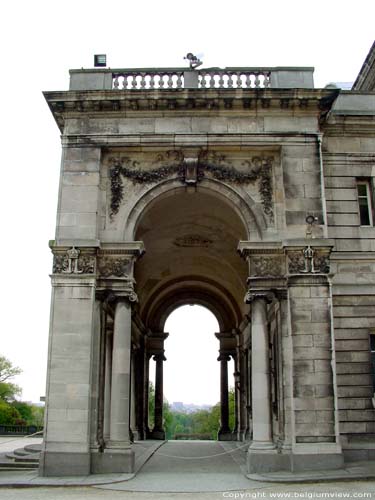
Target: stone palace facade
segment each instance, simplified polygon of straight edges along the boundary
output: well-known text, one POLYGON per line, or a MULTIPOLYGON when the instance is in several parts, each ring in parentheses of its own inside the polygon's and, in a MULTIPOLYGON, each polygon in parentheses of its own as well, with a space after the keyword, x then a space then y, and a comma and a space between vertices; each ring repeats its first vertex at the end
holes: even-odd
POLYGON ((374 204, 375 152, 375 50, 373 46, 351 91, 344 91, 332 85, 322 89, 313 88, 313 68, 107 69, 71 70, 69 91, 51 91, 44 94, 62 137, 62 160, 56 234, 50 244, 53 260, 45 435, 40 468, 42 476, 133 471, 134 464, 133 439, 163 439, 163 365, 165 361, 165 320, 174 309, 184 304, 202 304, 214 313, 221 328, 217 333, 221 371, 221 419, 218 439, 248 441, 248 471, 342 468, 344 461, 375 458, 374 382, 375 358, 375 231, 374 204), (148 428, 149 359, 156 360, 155 426, 148 428), (228 383, 235 386, 236 426, 228 428, 228 383), (228 373, 228 360, 235 360, 235 374, 228 373))

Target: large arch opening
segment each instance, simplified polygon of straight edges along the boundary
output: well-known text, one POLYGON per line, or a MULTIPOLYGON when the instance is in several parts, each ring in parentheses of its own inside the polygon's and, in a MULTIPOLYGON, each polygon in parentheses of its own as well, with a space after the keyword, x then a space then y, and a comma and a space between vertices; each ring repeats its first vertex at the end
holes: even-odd
MULTIPOLYGON (((165 323, 165 331, 169 333, 164 343, 165 353, 163 394, 164 406, 163 420, 166 439, 205 439, 216 440, 220 429, 220 365, 218 361, 220 350, 220 343, 215 333, 219 332, 219 322, 213 313, 204 306, 196 304, 190 304, 177 307, 169 315, 165 323)), ((235 409, 234 386, 235 365, 233 357, 228 363, 229 411, 229 429, 235 433, 235 409)), ((154 393, 155 383, 155 360, 150 366, 150 393, 154 393)), ((151 399, 149 417, 151 428, 154 423, 154 403, 151 399)))
MULTIPOLYGON (((236 358, 238 335, 248 309, 243 299, 246 292, 247 266, 236 251, 239 241, 248 239, 248 226, 229 199, 199 187, 181 187, 160 195, 143 210, 136 223, 135 241, 143 241, 147 253, 135 264, 135 277, 139 299, 138 317, 145 333, 145 348, 151 364, 155 360, 155 365, 148 365, 148 377, 155 370, 155 382, 154 407, 155 417, 148 435, 154 439, 165 438, 163 411, 163 394, 171 403, 175 402, 214 405, 220 401, 220 420, 219 439, 232 439, 235 431, 229 405, 230 388, 233 384, 234 362, 236 358), (177 384, 182 388, 205 386, 210 395, 197 399, 197 389, 195 389, 195 400, 189 401, 188 393, 182 397, 167 386, 173 378, 176 384, 178 363, 182 364, 178 357, 181 345, 172 346, 179 335, 178 331, 189 327, 189 322, 182 318, 178 311, 189 304, 207 311, 216 319, 215 332, 205 334, 213 339, 212 349, 203 349, 203 340, 191 342, 192 351, 183 355, 190 360, 177 384), (200 364, 204 366, 210 363, 215 366, 212 379, 208 377, 208 369, 198 375, 200 383, 191 384, 195 369, 200 364), (170 334, 170 326, 176 314, 179 319, 173 328, 178 332, 170 334), (200 363, 195 362, 202 355, 200 363)), ((191 339, 196 332, 190 332, 191 339)), ((190 342, 185 340, 185 348, 190 342)))

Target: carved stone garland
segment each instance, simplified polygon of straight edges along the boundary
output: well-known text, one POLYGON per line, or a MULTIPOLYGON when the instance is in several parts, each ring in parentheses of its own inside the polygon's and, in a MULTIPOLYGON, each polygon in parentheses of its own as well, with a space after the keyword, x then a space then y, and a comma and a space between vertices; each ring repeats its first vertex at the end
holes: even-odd
MULTIPOLYGON (((216 180, 227 181, 236 184, 244 184, 253 183, 259 180, 259 190, 265 214, 273 221, 272 180, 272 157, 255 157, 241 163, 251 169, 247 172, 242 172, 227 164, 225 156, 214 152, 202 151, 199 155, 196 174, 196 182, 201 181, 205 176, 205 172, 209 172, 216 180)), ((122 177, 126 177, 136 184, 156 183, 175 174, 183 183, 187 182, 186 175, 186 167, 182 151, 168 151, 167 153, 158 155, 156 163, 161 165, 151 170, 143 170, 138 168, 139 162, 130 160, 130 158, 114 158, 110 160, 112 164, 109 171, 110 176, 111 190, 110 219, 112 219, 118 212, 123 199, 123 191, 124 187, 122 177), (164 164, 172 161, 170 165, 164 164)))

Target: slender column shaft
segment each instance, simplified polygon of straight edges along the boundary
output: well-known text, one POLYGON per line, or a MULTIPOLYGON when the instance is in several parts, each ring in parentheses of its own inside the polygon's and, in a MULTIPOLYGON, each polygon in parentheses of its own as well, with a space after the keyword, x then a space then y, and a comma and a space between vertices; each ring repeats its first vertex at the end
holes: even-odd
POLYGON ((235 416, 234 428, 232 430, 233 434, 237 437, 237 433, 239 430, 239 425, 240 417, 239 419, 240 397, 240 393, 239 370, 239 352, 236 348, 236 354, 234 360, 235 371, 233 375, 234 379, 234 384, 235 412, 234 416, 235 416))
POLYGON ((247 375, 246 354, 244 350, 240 349, 239 355, 240 387, 240 408, 239 412, 240 424, 240 438, 243 439, 246 433, 247 427, 247 375))
POLYGON ((220 405, 221 413, 221 420, 220 433, 226 432, 230 432, 229 425, 229 409, 228 386, 228 362, 230 358, 229 355, 222 354, 219 356, 220 364, 220 391, 221 407, 220 405))
POLYGON ((143 413, 144 423, 144 432, 146 438, 150 433, 149 425, 149 365, 150 355, 145 350, 144 357, 144 389, 143 387, 144 401, 143 413))
POLYGON ((256 296, 251 304, 252 330, 252 402, 253 424, 253 440, 251 448, 268 448, 273 447, 272 440, 272 425, 270 408, 269 345, 267 323, 267 307, 265 298, 256 296))
POLYGON ((111 404, 110 427, 110 438, 111 446, 130 445, 129 405, 130 407, 130 364, 131 342, 131 305, 125 300, 119 300, 116 305, 115 314, 113 342, 112 371, 111 404))
POLYGON ((105 353, 106 351, 105 364, 105 377, 104 400, 104 440, 108 440, 110 436, 110 422, 111 400, 111 385, 112 363, 112 342, 113 338, 112 334, 107 331, 106 334, 106 346, 105 353))
MULTIPOLYGON (((134 438, 137 433, 136 410, 136 355, 137 357, 135 350, 132 351, 131 368, 131 392, 130 415, 130 427, 134 438)), ((138 438, 138 436, 135 437, 138 438)))
POLYGON ((159 431, 163 432, 163 367, 164 355, 156 355, 154 358, 156 362, 155 388, 155 403, 154 412, 155 410, 154 421, 155 423, 153 431, 159 431))

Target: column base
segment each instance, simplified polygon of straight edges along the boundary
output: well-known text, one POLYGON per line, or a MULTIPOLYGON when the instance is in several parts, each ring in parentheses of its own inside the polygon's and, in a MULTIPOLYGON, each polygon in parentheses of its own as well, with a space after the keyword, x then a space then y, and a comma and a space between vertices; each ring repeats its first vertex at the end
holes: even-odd
POLYGON ((249 449, 254 450, 260 450, 258 451, 266 450, 264 451, 270 450, 274 450, 276 449, 276 445, 271 441, 252 441, 252 442, 249 449))
POLYGON ((39 474, 40 476, 49 477, 54 476, 58 477, 69 476, 86 476, 90 474, 90 453, 59 452, 51 451, 42 451, 40 455, 39 474))
POLYGON ((335 470, 343 468, 344 464, 344 460, 342 452, 338 448, 332 449, 324 445, 314 447, 310 449, 306 447, 291 450, 289 449, 281 450, 279 449, 253 448, 253 442, 248 450, 247 459, 247 469, 249 474, 283 471, 300 472, 315 470, 335 470))
POLYGON ((248 450, 247 457, 247 469, 249 474, 273 472, 283 470, 290 470, 290 459, 289 455, 284 455, 278 452, 275 447, 266 449, 255 449, 250 446, 248 450))
POLYGON ((344 457, 342 451, 341 446, 335 443, 313 443, 309 444, 295 444, 292 449, 291 458, 291 471, 296 472, 307 470, 332 470, 341 469, 344 465, 344 457))
POLYGON ((153 429, 149 434, 149 438, 151 439, 160 440, 165 440, 165 431, 163 430, 157 430, 153 429))
POLYGON ((130 473, 134 472, 135 454, 133 450, 129 448, 127 449, 115 449, 107 448, 101 453, 91 453, 91 473, 94 474, 121 473, 130 473))
POLYGON ((218 441, 234 441, 233 433, 229 430, 219 430, 218 433, 218 441))
POLYGON ((143 433, 142 430, 135 430, 133 431, 132 432, 133 436, 133 440, 135 441, 139 441, 144 439, 143 433))

